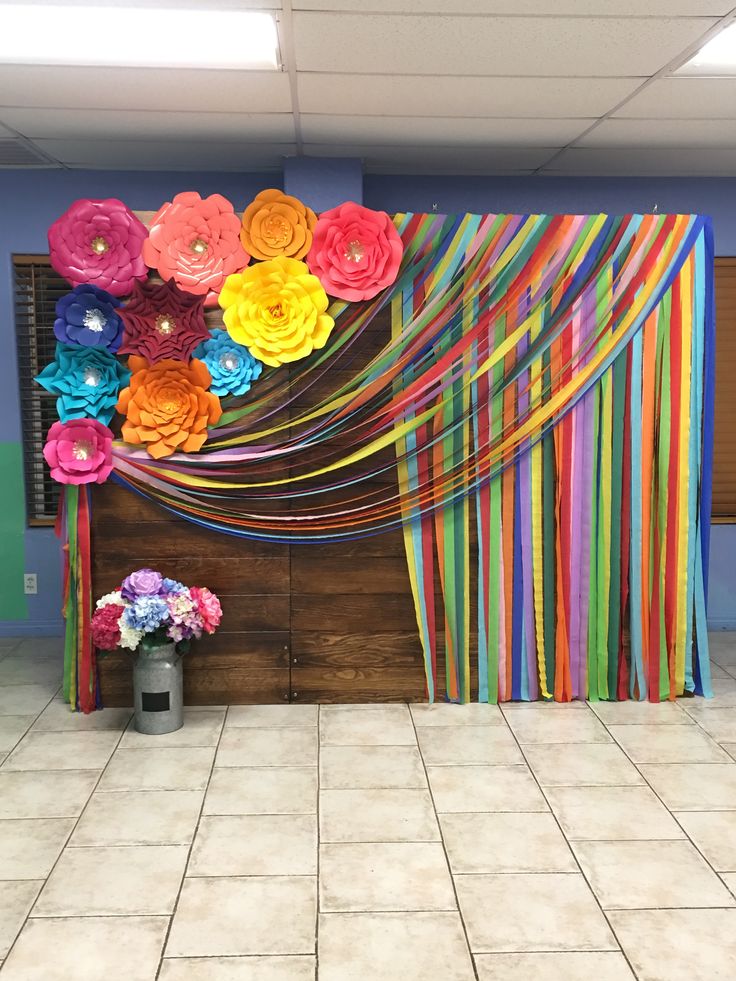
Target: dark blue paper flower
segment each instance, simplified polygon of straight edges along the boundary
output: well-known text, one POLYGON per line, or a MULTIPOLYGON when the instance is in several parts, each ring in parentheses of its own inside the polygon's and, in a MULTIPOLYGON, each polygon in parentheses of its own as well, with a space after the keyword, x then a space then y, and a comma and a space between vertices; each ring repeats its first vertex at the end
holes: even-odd
POLYGON ((103 348, 86 347, 57 344, 55 359, 34 379, 48 391, 58 396, 57 411, 62 422, 80 418, 94 418, 105 424, 109 423, 114 413, 120 388, 127 385, 131 374, 118 360, 115 356, 103 348))
POLYGON ((216 329, 211 332, 211 337, 198 345, 194 352, 193 356, 206 364, 212 379, 210 391, 217 396, 233 395, 238 396, 244 394, 251 388, 251 384, 261 375, 263 364, 254 357, 247 348, 236 343, 225 330, 216 329))
POLYGON ((121 305, 121 300, 93 285, 82 284, 57 301, 54 331, 57 338, 61 343, 82 345, 90 347, 105 348, 114 352, 118 350, 122 339, 122 321, 115 309, 121 305))

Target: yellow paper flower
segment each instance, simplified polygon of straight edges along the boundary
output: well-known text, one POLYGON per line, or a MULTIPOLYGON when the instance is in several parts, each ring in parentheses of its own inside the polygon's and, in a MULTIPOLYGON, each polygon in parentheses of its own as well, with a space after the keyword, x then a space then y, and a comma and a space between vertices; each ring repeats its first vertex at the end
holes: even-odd
POLYGON ((295 197, 287 195, 275 188, 261 191, 244 211, 240 236, 243 247, 254 258, 267 260, 281 255, 296 259, 303 259, 310 250, 317 218, 314 212, 295 197))
POLYGON ((327 313, 328 298, 318 278, 310 274, 304 262, 280 256, 246 268, 242 273, 229 275, 218 298, 224 313, 224 322, 230 336, 238 343, 247 347, 255 358, 273 367, 299 360, 325 345, 335 322, 327 313))

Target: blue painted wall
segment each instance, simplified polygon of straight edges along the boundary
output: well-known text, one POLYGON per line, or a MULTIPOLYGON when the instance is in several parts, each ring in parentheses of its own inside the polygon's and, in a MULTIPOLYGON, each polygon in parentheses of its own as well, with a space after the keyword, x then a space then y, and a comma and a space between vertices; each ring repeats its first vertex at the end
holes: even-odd
MULTIPOLYGON (((736 179, 658 179, 419 177, 365 176, 362 195, 366 206, 392 211, 414 211, 465 212, 624 213, 633 211, 694 212, 713 215, 717 255, 736 255, 736 179)), ((20 440, 20 427, 11 288, 11 253, 46 252, 45 228, 77 197, 119 196, 133 209, 153 210, 179 190, 194 189, 204 194, 220 191, 240 209, 261 189, 282 184, 277 175, 101 172, 0 171, 0 336, 7 356, 0 358, 0 440, 20 440)), ((61 585, 58 552, 51 530, 41 529, 26 531, 27 571, 39 572, 39 596, 29 598, 29 621, 25 624, 0 624, 0 635, 16 632, 61 632, 58 610, 61 585)), ((736 525, 713 527, 709 620, 714 627, 736 628, 736 567, 732 559, 736 548, 736 525)))

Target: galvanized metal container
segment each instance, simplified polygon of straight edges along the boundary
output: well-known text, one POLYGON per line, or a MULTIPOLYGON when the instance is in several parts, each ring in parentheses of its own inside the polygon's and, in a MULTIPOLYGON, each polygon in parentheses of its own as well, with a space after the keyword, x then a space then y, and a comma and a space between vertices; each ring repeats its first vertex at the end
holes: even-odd
POLYGON ((167 733, 177 730, 183 726, 183 681, 182 658, 173 642, 162 644, 147 644, 144 640, 136 651, 133 673, 134 687, 135 729, 141 733, 155 735, 167 733))

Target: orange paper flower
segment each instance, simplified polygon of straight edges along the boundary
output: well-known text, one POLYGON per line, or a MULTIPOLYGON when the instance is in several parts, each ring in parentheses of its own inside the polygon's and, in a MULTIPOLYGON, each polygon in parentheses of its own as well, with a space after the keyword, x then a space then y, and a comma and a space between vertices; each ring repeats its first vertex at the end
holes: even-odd
POLYGON ((284 194, 276 189, 269 189, 259 193, 243 213, 240 237, 243 246, 251 256, 263 260, 284 256, 296 259, 304 258, 312 246, 313 231, 317 222, 316 214, 296 198, 284 194))
POLYGON ((254 358, 272 367, 299 360, 311 354, 313 350, 323 348, 334 326, 334 320, 327 312, 328 298, 317 277, 311 275, 304 262, 283 256, 247 267, 243 272, 228 277, 219 296, 219 303, 224 311, 223 319, 228 332, 236 342, 248 348, 254 358))
POLYGON ((127 417, 122 427, 123 438, 127 443, 145 446, 149 454, 157 459, 179 452, 197 452, 207 439, 207 427, 220 419, 222 411, 218 397, 207 391, 211 382, 210 374, 203 362, 193 358, 189 365, 169 358, 151 366, 143 357, 130 356, 128 364, 133 373, 129 387, 121 392, 116 409, 127 417))

